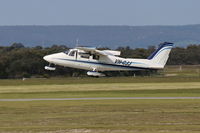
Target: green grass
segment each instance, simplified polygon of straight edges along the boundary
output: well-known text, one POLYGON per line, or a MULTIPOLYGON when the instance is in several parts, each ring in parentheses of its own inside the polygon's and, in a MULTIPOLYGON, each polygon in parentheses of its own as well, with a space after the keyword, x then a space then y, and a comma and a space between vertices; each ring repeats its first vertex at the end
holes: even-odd
POLYGON ((90 133, 100 132, 109 133, 124 133, 137 132, 148 133, 167 132, 171 133, 182 132, 188 132, 192 133, 196 131, 200 131, 200 100, 96 100, 90 101, 84 100, 86 101, 48 101, 26 102, 0 102, 0 132, 51 132, 49 131, 62 133, 67 132, 82 132, 86 131, 90 133))
POLYGON ((172 65, 170 66, 166 66, 164 70, 164 75, 167 76, 182 77, 195 77, 200 78, 200 65, 172 65))
POLYGON ((176 82, 172 83, 110 83, 100 84, 102 83, 94 84, 76 84, 54 85, 32 85, 10 86, 0 86, 0 98, 10 98, 8 99, 15 98, 71 98, 76 97, 74 98, 91 97, 146 97, 177 96, 200 96, 200 82, 176 82))
POLYGON ((4 79, 0 80, 0 86, 12 86, 31 85, 58 85, 75 84, 95 84, 116 83, 157 83, 155 82, 162 83, 181 82, 200 82, 200 78, 198 77, 112 77, 94 78, 90 77, 78 78, 72 78, 67 77, 69 78, 58 78, 42 79, 34 78, 28 79, 24 81, 21 79, 4 79))
MULTIPOLYGON (((84 132, 91 133, 158 133, 162 132, 167 133, 183 133, 187 132, 192 133, 198 133, 200 130, 200 100, 81 100, 77 101, 40 101, 18 102, 0 102, 0 133, 17 133, 32 133, 36 132, 43 133, 51 133, 55 132, 60 133, 80 133, 84 132)), ((176 77, 139 77, 135 78, 131 77, 119 77, 115 78, 63 78, 41 79, 28 79, 24 81, 20 80, 0 80, 0 99, 25 98, 67 98, 90 97, 169 97, 190 96, 200 97, 200 78, 194 78, 188 77, 184 78, 176 77)))
POLYGON ((0 99, 11 99, 36 98, 86 98, 91 97, 89 98, 102 97, 200 97, 200 89, 178 89, 173 90, 170 89, 166 90, 125 90, 107 91, 74 91, 64 92, 60 91, 56 92, 41 92, 23 93, 1 93, 0 95, 0 99))
POLYGON ((119 77, 117 78, 64 78, 42 79, 28 79, 24 81, 20 80, 0 80, 0 98, 6 99, 6 98, 10 99, 15 98, 70 98, 77 97, 75 98, 90 97, 146 97, 150 97, 157 96, 155 97, 164 96, 200 96, 199 90, 200 88, 200 78, 181 78, 173 77, 159 78, 153 77, 155 78, 146 77, 142 78, 142 77, 135 78, 129 77, 119 77))

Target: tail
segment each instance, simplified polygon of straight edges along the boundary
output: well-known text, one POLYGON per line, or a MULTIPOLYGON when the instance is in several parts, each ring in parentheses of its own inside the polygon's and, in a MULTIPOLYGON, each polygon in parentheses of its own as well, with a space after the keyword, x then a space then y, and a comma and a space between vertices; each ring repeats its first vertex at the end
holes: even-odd
POLYGON ((152 61, 152 65, 159 68, 164 68, 165 65, 167 61, 171 50, 173 46, 173 43, 165 42, 163 43, 161 43, 158 49, 151 54, 148 58, 148 60, 151 60, 152 61))

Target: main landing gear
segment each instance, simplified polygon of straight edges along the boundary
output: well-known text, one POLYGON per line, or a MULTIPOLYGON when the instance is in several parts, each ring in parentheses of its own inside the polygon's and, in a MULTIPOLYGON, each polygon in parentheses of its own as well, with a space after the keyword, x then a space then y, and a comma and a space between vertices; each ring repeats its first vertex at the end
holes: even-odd
POLYGON ((45 66, 45 70, 53 71, 57 70, 56 69, 55 65, 51 64, 47 65, 49 66, 45 66))
POLYGON ((105 75, 105 74, 94 71, 88 71, 87 74, 89 76, 100 77, 104 77, 105 75))

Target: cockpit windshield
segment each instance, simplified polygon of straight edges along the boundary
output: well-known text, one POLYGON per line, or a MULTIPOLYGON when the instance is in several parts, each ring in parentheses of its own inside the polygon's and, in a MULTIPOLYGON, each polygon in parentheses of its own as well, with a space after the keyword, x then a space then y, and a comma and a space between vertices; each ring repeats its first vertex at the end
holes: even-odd
POLYGON ((70 50, 66 50, 66 51, 63 52, 68 55, 69 51, 70 50))
POLYGON ((74 50, 70 51, 69 56, 74 56, 76 52, 77 51, 74 50))

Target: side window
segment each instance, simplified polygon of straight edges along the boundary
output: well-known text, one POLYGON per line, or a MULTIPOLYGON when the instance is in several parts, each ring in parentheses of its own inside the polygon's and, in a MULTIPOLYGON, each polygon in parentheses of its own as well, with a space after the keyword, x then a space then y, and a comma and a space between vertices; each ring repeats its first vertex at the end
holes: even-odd
POLYGON ((75 51, 71 51, 69 54, 69 56, 74 56, 75 55, 75 51))
POLYGON ((93 55, 93 59, 95 60, 99 60, 99 55, 93 55))
POLYGON ((84 58, 89 59, 90 55, 89 53, 82 53, 80 52, 79 54, 81 58, 84 58))

